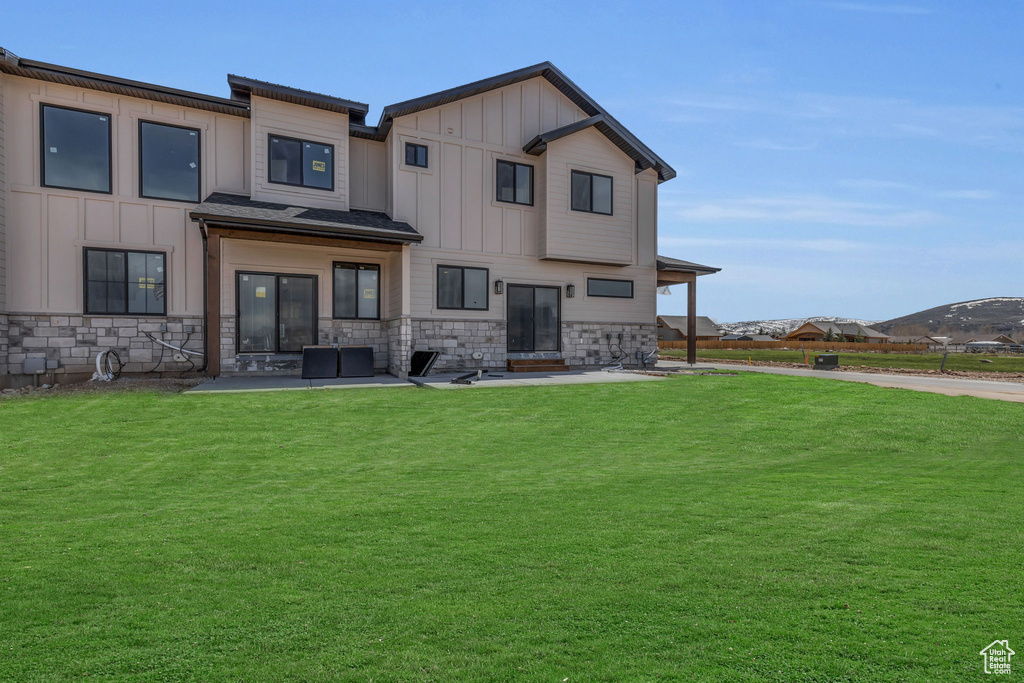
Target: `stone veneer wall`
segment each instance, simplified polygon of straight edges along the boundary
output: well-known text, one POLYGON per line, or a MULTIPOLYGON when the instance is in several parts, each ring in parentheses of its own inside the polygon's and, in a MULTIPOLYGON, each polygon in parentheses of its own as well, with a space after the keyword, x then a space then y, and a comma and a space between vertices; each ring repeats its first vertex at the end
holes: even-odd
POLYGON ((649 352, 657 349, 657 325, 633 323, 620 324, 587 322, 574 322, 562 324, 562 355, 570 366, 591 367, 607 365, 619 350, 626 356, 622 364, 627 367, 638 367, 640 363, 636 356, 637 351, 649 352), (612 339, 608 339, 608 334, 612 335, 612 339))
MULTIPOLYGON (((8 333, 8 316, 4 314, 0 314, 0 376, 8 374, 8 356, 9 352, 8 333)), ((2 388, 2 379, 0 379, 0 388, 2 388)))
MULTIPOLYGON (((6 340, 6 361, 8 373, 20 375, 26 358, 45 358, 48 372, 54 373, 58 382, 61 375, 92 374, 95 369, 95 359, 98 352, 115 349, 125 364, 123 372, 147 372, 153 370, 164 348, 164 359, 156 371, 183 371, 191 368, 190 363, 177 363, 172 360, 173 350, 160 346, 141 333, 146 331, 169 343, 199 352, 203 350, 201 317, 177 317, 155 318, 80 316, 22 315, 6 315, 6 335, 0 323, 0 337, 6 340), (185 331, 190 325, 194 331, 190 334, 185 331)), ((195 367, 202 366, 202 357, 194 356, 195 367)), ((0 354, 4 354, 4 343, 0 341, 0 354)))
POLYGON ((411 364, 411 355, 413 351, 413 331, 411 319, 407 317, 400 317, 385 321, 384 325, 386 329, 388 344, 388 372, 400 378, 407 378, 411 364))
MULTIPOLYGON (((234 316, 221 316, 221 370, 223 374, 284 375, 294 375, 301 373, 301 356, 297 354, 246 354, 236 355, 236 324, 234 316)), ((389 367, 389 333, 386 322, 375 320, 369 321, 341 320, 321 318, 318 323, 318 344, 346 346, 371 346, 374 351, 374 367, 377 372, 386 372, 389 367)))

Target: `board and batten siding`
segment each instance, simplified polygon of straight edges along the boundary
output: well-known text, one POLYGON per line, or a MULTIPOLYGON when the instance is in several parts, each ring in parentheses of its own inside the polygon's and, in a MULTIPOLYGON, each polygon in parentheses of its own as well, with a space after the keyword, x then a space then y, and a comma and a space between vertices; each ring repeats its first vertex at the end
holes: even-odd
POLYGON ((201 130, 201 199, 216 191, 249 194, 249 180, 246 163, 250 121, 244 118, 5 75, 4 90, 8 204, 8 308, 11 313, 83 314, 83 247, 95 247, 160 251, 166 253, 168 296, 167 312, 171 315, 198 315, 203 311, 202 242, 199 227, 187 217, 193 203, 139 198, 139 120, 144 120, 191 127, 201 130), (51 104, 99 112, 112 116, 112 194, 42 187, 40 175, 40 104, 51 104))
POLYGON ((627 265, 636 262, 637 231, 636 224, 635 163, 596 129, 589 128, 551 142, 542 157, 546 168, 546 215, 544 237, 540 245, 540 257, 545 258, 627 265), (571 210, 571 174, 573 170, 613 177, 612 216, 571 210))
POLYGON ((0 315, 7 312, 7 252, 6 209, 8 201, 6 190, 6 154, 4 116, 5 75, 0 72, 0 315))
POLYGON ((352 137, 349 141, 350 195, 350 208, 383 212, 388 210, 387 194, 387 147, 385 143, 352 137))
POLYGON ((348 211, 349 201, 348 161, 349 157, 349 115, 252 95, 250 102, 251 114, 253 199, 263 201, 348 211), (320 143, 334 145, 334 191, 268 182, 268 138, 270 134, 320 143))

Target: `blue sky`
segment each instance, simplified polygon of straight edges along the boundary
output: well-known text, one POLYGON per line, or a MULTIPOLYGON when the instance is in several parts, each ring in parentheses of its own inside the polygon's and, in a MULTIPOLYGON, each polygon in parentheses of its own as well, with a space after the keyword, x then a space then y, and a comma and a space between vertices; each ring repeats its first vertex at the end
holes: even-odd
MULTIPOLYGON (((1024 231, 1024 48, 1020 39, 1024 4, 1015 1, 833 0, 691 1, 684 2, 404 3, 20 3, 5 7, 0 44, 24 57, 226 96, 225 74, 231 72, 368 102, 375 122, 381 106, 549 59, 678 170, 678 178, 660 186, 660 253, 722 267, 722 273, 699 279, 700 311, 721 321, 823 315, 884 319, 940 304, 981 297, 1023 295, 1024 231)), ((685 293, 659 297, 660 313, 682 313, 685 293)))

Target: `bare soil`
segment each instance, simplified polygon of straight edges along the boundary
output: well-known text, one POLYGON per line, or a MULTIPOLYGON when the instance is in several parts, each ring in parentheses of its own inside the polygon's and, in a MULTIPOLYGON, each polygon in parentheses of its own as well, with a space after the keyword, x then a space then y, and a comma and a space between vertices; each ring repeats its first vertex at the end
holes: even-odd
POLYGON ((111 382, 88 381, 64 384, 58 383, 51 386, 42 385, 38 388, 32 386, 16 389, 7 389, 0 391, 0 399, 28 396, 42 396, 93 393, 111 393, 115 394, 144 391, 166 393, 180 393, 205 381, 204 377, 178 378, 155 378, 124 377, 111 382))

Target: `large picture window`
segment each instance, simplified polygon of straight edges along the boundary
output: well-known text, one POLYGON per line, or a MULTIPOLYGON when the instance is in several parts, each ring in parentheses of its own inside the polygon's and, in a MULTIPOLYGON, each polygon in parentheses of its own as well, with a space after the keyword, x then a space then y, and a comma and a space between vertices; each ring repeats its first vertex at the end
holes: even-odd
POLYGON ((106 314, 166 315, 166 274, 165 253, 86 248, 84 252, 85 268, 85 314, 106 314))
POLYGON ((333 317, 337 319, 380 319, 380 266, 372 264, 334 263, 334 294, 333 317))
POLYGON ((437 266, 437 309, 448 309, 488 310, 488 290, 489 270, 482 268, 463 267, 453 266, 437 266))
POLYGON ((612 203, 613 181, 612 177, 572 170, 571 175, 571 210, 612 215, 612 203))
POLYGON ((140 162, 140 196, 147 198, 194 202, 200 202, 200 130, 140 120, 139 136, 140 162))
POLYGON ((334 151, 333 145, 272 135, 268 135, 269 182, 273 183, 305 187, 333 191, 334 151))
POLYGON ((496 170, 497 184, 496 197, 497 201, 528 205, 533 205, 533 166, 529 165, 501 160, 497 160, 497 166, 496 170))
POLYGON ((50 187, 106 193, 111 193, 111 122, 108 114, 85 111, 50 105, 41 105, 41 184, 50 187))
POLYGON ((633 281, 595 278, 587 278, 587 295, 594 297, 623 298, 633 298, 633 281))

